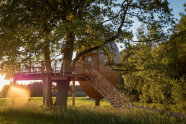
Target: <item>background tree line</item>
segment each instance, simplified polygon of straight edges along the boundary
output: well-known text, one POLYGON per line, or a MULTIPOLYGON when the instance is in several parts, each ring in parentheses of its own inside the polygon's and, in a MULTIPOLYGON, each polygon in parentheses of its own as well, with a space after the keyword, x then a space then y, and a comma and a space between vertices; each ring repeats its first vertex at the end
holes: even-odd
POLYGON ((152 103, 175 104, 181 104, 186 107, 186 47, 186 15, 181 13, 181 19, 178 24, 177 24, 171 29, 172 33, 167 39, 162 42, 158 42, 154 41, 153 42, 149 42, 153 35, 161 35, 157 25, 155 26, 151 25, 150 27, 146 27, 143 25, 139 28, 137 36, 140 42, 134 44, 126 43, 125 48, 121 53, 121 59, 122 65, 120 65, 120 69, 122 74, 122 76, 117 87, 126 95, 133 101, 147 103, 152 103), (145 38, 146 42, 143 42, 144 40, 145 38), (124 71, 128 69, 130 71, 124 71))
MULTIPOLYGON (((43 95, 43 83, 39 82, 35 82, 25 85, 17 85, 17 87, 28 90, 30 92, 30 96, 33 97, 42 97, 43 95)), ((81 85, 76 85, 75 88, 75 96, 78 97, 85 97, 86 95, 82 90, 80 86, 81 85)), ((9 89, 10 87, 10 85, 5 85, 1 91, 0 94, 2 97, 6 97, 9 89)), ((56 95, 56 89, 53 89, 52 94, 53 97, 57 96, 56 95)), ((68 96, 72 96, 71 91, 70 89, 68 95, 68 96)), ((57 86, 52 86, 55 87, 57 86)), ((71 85, 70 88, 71 90, 71 85)))

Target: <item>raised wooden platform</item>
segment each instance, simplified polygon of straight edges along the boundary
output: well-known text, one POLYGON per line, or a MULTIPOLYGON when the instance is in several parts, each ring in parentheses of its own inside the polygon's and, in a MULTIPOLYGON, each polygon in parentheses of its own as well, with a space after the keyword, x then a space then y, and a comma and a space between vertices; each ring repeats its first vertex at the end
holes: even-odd
POLYGON ((54 81, 65 80, 75 80, 79 81, 83 81, 87 80, 85 79, 83 74, 72 74, 66 73, 68 74, 54 73, 46 73, 36 74, 32 73, 34 74, 24 73, 15 73, 14 76, 14 80, 18 81, 19 79, 19 81, 24 80, 44 80, 48 77, 51 78, 49 79, 53 81, 56 82, 54 81))
POLYGON ((69 78, 67 76, 63 76, 59 73, 54 73, 56 74, 51 73, 39 74, 21 74, 17 73, 19 74, 14 74, 14 79, 17 80, 42 80, 49 76, 51 80, 66 80, 69 78))
POLYGON ((56 61, 53 65, 52 72, 49 72, 47 71, 45 66, 42 61, 38 62, 31 62, 23 63, 16 65, 16 69, 13 77, 15 81, 20 80, 45 80, 47 78, 51 78, 49 79, 53 81, 66 80, 85 80, 84 77, 85 72, 87 72, 86 65, 82 63, 76 63, 73 67, 72 64, 73 63, 63 62, 65 66, 65 64, 70 64, 71 66, 69 72, 65 72, 62 70, 64 70, 56 61))

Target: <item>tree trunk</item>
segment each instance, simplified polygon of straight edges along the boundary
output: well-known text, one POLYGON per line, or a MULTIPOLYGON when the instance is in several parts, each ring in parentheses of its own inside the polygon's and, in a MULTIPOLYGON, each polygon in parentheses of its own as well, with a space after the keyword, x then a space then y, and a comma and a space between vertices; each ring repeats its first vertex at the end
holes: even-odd
POLYGON ((58 82, 57 83, 57 91, 55 105, 60 108, 65 109, 67 108, 68 94, 70 81, 60 81, 58 82))
POLYGON ((50 45, 49 42, 46 41, 45 45, 44 46, 44 56, 46 69, 47 73, 52 73, 53 71, 52 67, 51 66, 50 52, 50 47, 49 49, 50 45))
POLYGON ((44 79, 43 80, 43 104, 46 106, 51 106, 53 104, 52 99, 52 83, 49 76, 48 76, 44 79))
POLYGON ((45 97, 44 95, 45 99, 44 97, 45 101, 45 105, 48 106, 49 106, 53 104, 52 101, 52 81, 50 79, 50 73, 54 72, 53 71, 52 67, 51 66, 50 51, 50 46, 49 41, 48 43, 46 39, 44 47, 44 55, 46 70, 48 74, 46 78, 47 79, 44 79, 45 84, 44 87, 45 91, 44 89, 45 94, 44 92, 45 97))
MULTIPOLYGON (((67 73, 71 73, 72 69, 71 71, 71 64, 73 52, 74 40, 74 34, 71 32, 67 34, 67 39, 64 51, 63 65, 61 70, 63 71, 61 73, 65 74, 67 73)), ((57 83, 57 93, 56 98, 55 105, 63 109, 67 108, 68 95, 70 80, 66 80, 68 81, 62 81, 57 83)))

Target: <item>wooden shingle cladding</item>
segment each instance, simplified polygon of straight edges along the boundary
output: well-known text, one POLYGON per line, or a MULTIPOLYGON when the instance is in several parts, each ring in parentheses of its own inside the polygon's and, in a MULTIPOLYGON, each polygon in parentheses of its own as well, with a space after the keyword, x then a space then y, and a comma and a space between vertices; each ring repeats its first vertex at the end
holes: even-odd
MULTIPOLYGON (((119 73, 112 70, 110 66, 105 63, 107 63, 107 59, 106 56, 97 52, 93 52, 89 54, 83 57, 82 57, 80 61, 82 61, 88 63, 94 67, 97 71, 111 83, 114 85, 116 85, 118 81, 119 75, 119 73)), ((96 100, 97 99, 101 99, 104 97, 93 87, 92 87, 90 82, 86 81, 79 81, 81 87, 86 94, 90 97, 96 100)), ((120 62, 120 58, 119 51, 116 44, 114 43, 113 43, 109 45, 108 46, 115 55, 114 59, 115 63, 119 63, 120 62)))

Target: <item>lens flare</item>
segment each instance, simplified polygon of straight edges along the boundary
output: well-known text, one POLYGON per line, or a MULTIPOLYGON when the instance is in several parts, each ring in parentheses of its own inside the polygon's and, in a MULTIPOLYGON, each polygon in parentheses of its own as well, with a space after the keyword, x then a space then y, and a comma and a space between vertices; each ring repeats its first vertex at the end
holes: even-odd
POLYGON ((10 84, 10 81, 5 79, 6 74, 5 76, 5 74, 1 75, 0 73, 0 91, 1 91, 4 85, 10 84))
POLYGON ((13 98, 14 100, 14 105, 17 106, 22 106, 26 104, 30 97, 30 92, 27 90, 26 89, 15 86, 10 86, 9 91, 8 89, 7 97, 9 98, 13 98))

